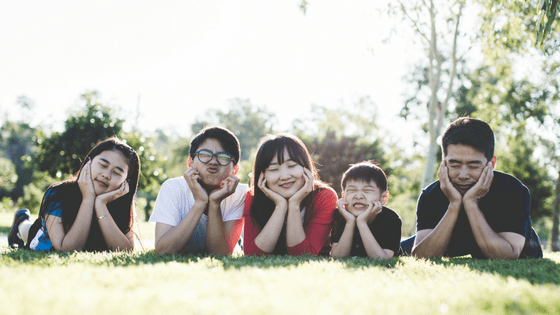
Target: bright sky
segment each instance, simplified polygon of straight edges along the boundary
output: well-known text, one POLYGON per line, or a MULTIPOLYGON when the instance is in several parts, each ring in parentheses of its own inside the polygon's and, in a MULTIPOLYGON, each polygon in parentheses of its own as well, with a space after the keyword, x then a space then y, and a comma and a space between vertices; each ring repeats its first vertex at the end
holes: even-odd
MULTIPOLYGON (((129 125, 133 123, 140 96, 140 128, 147 131, 161 128, 189 136, 191 123, 208 109, 229 107, 229 100, 235 98, 250 99, 253 105, 265 105, 277 115, 281 128, 287 129, 296 117, 309 113, 311 103, 334 108, 342 102, 349 104, 360 97, 369 95, 377 106, 380 117, 378 124, 390 131, 410 140, 411 135, 403 131, 407 124, 396 116, 402 106, 403 76, 413 62, 417 47, 403 44, 406 38, 393 37, 389 44, 382 44, 394 22, 377 14, 376 6, 383 5, 378 1, 310 1, 306 16, 299 9, 299 0, 283 1, 108 1, 5 1, 0 4, 0 115, 8 111, 11 119, 19 117, 15 107, 17 96, 25 95, 35 101, 34 124, 52 125, 59 130, 71 109, 81 105, 79 95, 90 89, 101 92, 101 103, 122 108, 129 125)), ((409 131, 418 134, 418 128, 409 131)))

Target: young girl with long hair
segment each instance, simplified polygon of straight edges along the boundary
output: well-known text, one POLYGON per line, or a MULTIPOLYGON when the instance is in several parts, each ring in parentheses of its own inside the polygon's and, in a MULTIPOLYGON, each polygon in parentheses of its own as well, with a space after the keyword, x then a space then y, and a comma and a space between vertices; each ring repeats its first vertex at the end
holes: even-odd
POLYGON ((134 198, 136 193, 140 169, 139 157, 133 149, 116 138, 109 138, 99 143, 88 153, 79 170, 72 179, 51 185, 44 194, 38 218, 33 225, 29 219, 29 210, 21 209, 16 212, 8 240, 11 247, 25 248, 38 251, 47 251, 54 250, 64 252, 79 250, 93 251, 116 250, 134 250, 134 233, 132 229, 135 218, 134 198))
POLYGON ((310 155, 302 141, 293 135, 285 134, 274 136, 267 136, 262 139, 256 157, 251 183, 252 189, 247 193, 244 211, 244 254, 249 255, 265 255, 274 254, 278 255, 327 254, 330 246, 329 235, 337 200, 336 192, 320 180, 310 155))

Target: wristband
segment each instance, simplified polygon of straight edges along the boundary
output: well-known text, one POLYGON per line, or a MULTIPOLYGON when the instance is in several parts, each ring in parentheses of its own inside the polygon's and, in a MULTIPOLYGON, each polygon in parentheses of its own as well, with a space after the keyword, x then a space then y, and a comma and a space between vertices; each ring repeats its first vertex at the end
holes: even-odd
POLYGON ((98 222, 99 221, 105 217, 108 216, 106 215, 108 214, 97 217, 98 222))

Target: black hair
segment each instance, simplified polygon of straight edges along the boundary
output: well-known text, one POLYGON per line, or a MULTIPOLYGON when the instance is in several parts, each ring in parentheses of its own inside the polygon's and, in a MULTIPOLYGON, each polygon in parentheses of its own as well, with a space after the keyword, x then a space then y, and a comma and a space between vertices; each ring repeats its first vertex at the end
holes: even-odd
MULTIPOLYGON (((274 202, 267 197, 257 185, 259 178, 269 166, 274 157, 277 157, 278 163, 283 165, 284 161, 284 151, 287 150, 290 159, 300 165, 308 169, 313 173, 314 183, 313 191, 302 200, 300 207, 306 209, 305 212, 303 226, 306 227, 313 213, 313 198, 320 190, 328 186, 320 180, 317 170, 305 145, 299 138, 289 134, 280 134, 276 136, 268 135, 262 138, 256 155, 251 182, 253 198, 250 210, 250 215, 255 225, 262 229, 266 224, 270 218, 275 208, 274 202)), ((286 228, 284 226, 273 252, 275 254, 287 254, 286 237, 286 228)))
MULTIPOLYGON (((66 233, 70 230, 76 218, 83 198, 79 187, 77 181, 82 170, 86 163, 103 152, 112 150, 118 152, 124 156, 127 161, 128 167, 127 180, 129 184, 129 192, 125 195, 107 204, 107 207, 113 219, 122 233, 126 234, 131 231, 135 220, 134 213, 134 198, 136 193, 140 171, 140 161, 136 152, 129 146, 114 136, 98 143, 86 156, 82 163, 78 172, 70 179, 66 181, 52 185, 49 189, 52 187, 57 186, 58 193, 54 195, 52 202, 61 202, 61 216, 63 227, 66 233)), ((99 224, 96 219, 92 219, 90 230, 84 249, 88 251, 93 251, 108 250, 107 245, 102 235, 99 224)), ((39 216, 45 216, 45 197, 43 199, 39 216)))
POLYGON ((194 138, 191 142, 190 147, 190 155, 191 159, 194 159, 199 146, 207 139, 216 139, 220 144, 225 151, 233 156, 234 160, 232 165, 236 165, 239 161, 240 155, 240 146, 239 142, 237 138, 232 132, 227 129, 215 126, 209 126, 202 129, 194 138))
POLYGON ((362 181, 367 183, 374 182, 379 189, 383 192, 387 190, 388 188, 387 178, 385 172, 373 161, 364 161, 359 163, 353 164, 350 167, 342 176, 341 185, 342 191, 344 191, 349 180, 362 181))
POLYGON ((484 154, 488 161, 492 160, 494 153, 495 140, 494 139, 494 134, 490 126, 485 122, 478 119, 467 117, 460 117, 449 125, 443 135, 442 140, 442 146, 444 157, 447 153, 447 149, 450 144, 461 144, 470 146, 484 154))

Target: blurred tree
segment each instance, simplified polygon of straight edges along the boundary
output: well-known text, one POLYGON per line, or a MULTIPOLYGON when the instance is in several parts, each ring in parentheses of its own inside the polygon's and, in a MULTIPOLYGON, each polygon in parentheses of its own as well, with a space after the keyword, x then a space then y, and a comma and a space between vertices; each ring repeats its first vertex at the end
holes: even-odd
POLYGON ((391 171, 383 150, 383 143, 378 135, 378 127, 375 121, 376 115, 376 107, 369 97, 361 97, 351 105, 343 104, 338 108, 332 109, 312 104, 311 117, 297 120, 293 122, 294 134, 300 138, 305 144, 317 165, 321 179, 330 184, 340 197, 341 190, 340 184, 342 175, 352 164, 368 160, 374 160, 389 175, 391 171))
POLYGON ((28 163, 28 157, 33 156, 37 149, 36 142, 37 136, 37 131, 24 122, 20 122, 6 121, 0 129, 0 148, 6 158, 7 158, 13 163, 17 177, 15 184, 10 192, 10 196, 14 201, 18 198, 22 196, 24 192, 23 187, 32 181, 33 170, 32 166, 28 163))
POLYGON ((459 29, 465 3, 465 0, 457 0, 453 2, 432 0, 427 1, 421 0, 408 1, 398 0, 389 4, 388 13, 402 20, 412 28, 420 41, 425 52, 427 66, 423 67, 424 71, 423 76, 427 78, 425 84, 419 85, 417 91, 414 96, 408 100, 403 109, 403 116, 406 117, 410 109, 410 105, 427 106, 428 115, 426 128, 429 136, 429 146, 426 156, 424 173, 421 184, 422 188, 434 180, 435 175, 438 146, 437 140, 441 133, 448 112, 448 108, 455 88, 454 81, 456 77, 458 63, 462 58, 462 54, 458 50, 458 40, 467 36, 459 29))
POLYGON ((542 218, 551 216, 552 210, 553 181, 543 160, 539 161, 534 153, 540 145, 541 141, 538 131, 553 114, 550 109, 552 104, 558 101, 559 93, 553 78, 538 85, 531 83, 528 78, 515 79, 511 63, 494 63, 492 67, 483 65, 468 76, 464 83, 468 84, 468 88, 463 85, 458 91, 456 112, 457 116, 466 114, 487 121, 492 127, 496 135, 496 156, 498 157, 497 170, 511 174, 523 182, 531 192, 531 217, 536 221, 542 218))
POLYGON ((65 130, 61 133, 55 132, 49 137, 41 141, 40 146, 40 150, 36 158, 36 163, 39 170, 48 172, 51 176, 60 178, 64 174, 72 174, 78 171, 81 164, 82 160, 87 154, 98 142, 110 137, 119 135, 122 129, 123 120, 118 118, 114 118, 114 112, 110 107, 104 106, 97 101, 99 94, 94 91, 85 93, 81 97, 85 102, 85 109, 72 113, 65 123, 65 130))
POLYGON ((358 163, 363 161, 374 160, 386 173, 390 174, 391 170, 389 169, 387 161, 384 156, 380 141, 368 142, 356 136, 339 136, 333 131, 329 131, 324 134, 309 136, 299 135, 310 152, 314 161, 317 165, 320 177, 325 182, 331 184, 331 186, 337 193, 340 198, 341 194, 341 178, 343 173, 353 164, 358 163))
POLYGON ((122 139, 136 151, 139 156, 141 165, 141 175, 138 183, 137 196, 138 199, 142 198, 145 199, 144 212, 145 215, 143 219, 147 221, 149 218, 161 184, 169 177, 165 169, 168 159, 167 155, 157 152, 155 143, 157 141, 155 137, 148 137, 143 135, 140 131, 135 130, 131 132, 124 134, 122 139))
POLYGON ((247 160, 256 148, 261 138, 265 135, 273 132, 274 114, 270 112, 264 107, 256 107, 251 104, 250 100, 237 99, 230 100, 230 108, 227 110, 209 110, 206 114, 206 118, 203 119, 197 118, 195 122, 191 127, 193 135, 196 135, 203 127, 211 125, 217 125, 226 128, 238 137, 241 149, 241 160, 247 160))
POLYGON ((537 34, 535 44, 537 46, 543 46, 545 41, 549 36, 553 29, 552 25, 560 11, 560 1, 556 0, 540 0, 540 11, 537 22, 537 34))
MULTIPOLYGON (((558 172, 560 165, 560 112, 558 112, 560 66, 558 48, 560 40, 560 27, 557 22, 554 26, 550 15, 545 22, 542 13, 549 14, 556 10, 550 1, 541 1, 540 6, 535 2, 508 2, 493 0, 481 1, 482 6, 481 15, 483 23, 480 29, 482 36, 482 51, 485 57, 483 65, 479 69, 483 83, 471 80, 477 92, 471 91, 477 97, 472 99, 480 109, 489 118, 493 118, 495 125, 503 124, 502 129, 508 140, 521 138, 517 134, 524 134, 522 141, 539 152, 538 163, 549 167, 548 179, 540 178, 553 187, 553 180, 550 175, 558 172), (519 66, 528 63, 533 65, 522 74, 524 69, 519 66), (541 18, 535 26, 535 18, 540 10, 541 18), (532 42, 541 49, 534 49, 532 42), (556 172, 550 171, 555 166, 556 172)), ((553 212, 552 244, 558 251, 559 212, 553 212)), ((548 201, 544 203, 545 213, 555 208, 548 201)), ((535 157, 533 153, 528 157, 519 156, 518 159, 535 157)))
POLYGON ((12 162, 8 159, 0 157, 0 200, 11 195, 13 189, 14 189, 17 178, 15 167, 12 162))
MULTIPOLYGON (((141 166, 141 173, 138 185, 138 198, 145 202, 144 210, 146 219, 148 219, 161 184, 168 176, 165 169, 168 159, 167 155, 156 150, 156 141, 166 141, 164 132, 156 132, 158 138, 146 136, 137 130, 127 133, 121 132, 124 120, 116 117, 114 111, 109 107, 103 105, 97 101, 99 94, 95 92, 89 92, 82 95, 82 98, 85 102, 85 107, 71 114, 65 122, 65 130, 61 133, 54 133, 49 137, 38 139, 40 150, 34 160, 39 171, 44 171, 53 178, 49 184, 62 180, 66 176, 77 172, 83 159, 87 154, 98 142, 115 135, 132 147, 139 155, 141 166)), ((38 180, 41 184, 44 180, 38 180)), ((32 190, 28 190, 30 196, 32 190)))

